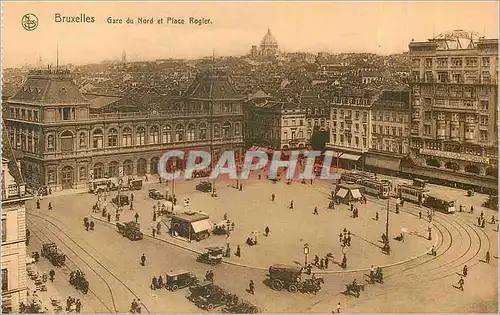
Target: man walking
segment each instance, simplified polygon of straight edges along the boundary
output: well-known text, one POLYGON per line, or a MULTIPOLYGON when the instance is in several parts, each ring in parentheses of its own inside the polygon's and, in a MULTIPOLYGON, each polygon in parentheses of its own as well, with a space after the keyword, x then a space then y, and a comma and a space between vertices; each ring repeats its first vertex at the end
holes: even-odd
POLYGON ((138 220, 139 216, 137 212, 136 212, 135 216, 134 216, 136 224, 137 222, 138 224, 138 220))
POLYGON ((141 265, 144 266, 145 266, 146 258, 144 254, 144 252, 141 257, 141 265))
POLYGON ((459 288, 462 292, 464 290, 463 286, 464 284, 464 280, 462 276, 458 282, 459 288))
POLYGON ((313 215, 318 215, 318 211, 317 207, 315 207, 313 213, 313 215))
POLYGON ((269 227, 267 226, 266 225, 265 231, 265 235, 267 238, 270 231, 269 227))
POLYGON ((250 292, 253 296, 254 294, 254 288, 255 286, 253 280, 250 280, 249 285, 249 294, 250 292))

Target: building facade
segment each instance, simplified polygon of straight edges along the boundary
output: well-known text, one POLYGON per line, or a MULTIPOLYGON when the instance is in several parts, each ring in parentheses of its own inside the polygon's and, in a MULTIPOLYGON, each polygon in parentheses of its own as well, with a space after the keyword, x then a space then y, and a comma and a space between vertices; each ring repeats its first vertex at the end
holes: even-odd
POLYGON ((130 106, 123 106, 128 109, 124 111, 117 108, 110 112, 99 108, 98 114, 93 103, 82 95, 67 71, 38 71, 31 72, 22 88, 7 103, 6 129, 13 147, 23 155, 21 164, 28 183, 36 187, 46 186, 56 190, 87 187, 88 181, 105 177, 138 176, 157 173, 157 164, 161 156, 168 150, 205 150, 217 156, 224 150, 235 150, 240 154, 243 147, 242 120, 243 116, 242 105, 244 98, 235 92, 230 77, 221 71, 213 70, 201 73, 184 93, 164 110, 130 110, 130 106))
POLYGON ((260 55, 268 57, 276 56, 279 52, 279 49, 278 44, 275 38, 272 34, 269 28, 268 31, 262 40, 260 44, 260 52, 259 50, 260 55))
POLYGON ((18 166, 15 162, 2 158, 2 312, 19 312, 19 303, 26 303, 27 293, 26 248, 26 223, 25 202, 33 197, 26 193, 26 186, 21 177, 18 166))
POLYGON ((330 141, 326 146, 328 149, 333 151, 335 156, 339 158, 339 166, 345 168, 363 168, 362 155, 372 147, 370 134, 371 126, 371 109, 374 102, 374 96, 367 92, 356 93, 350 92, 345 93, 340 93, 334 96, 331 103, 330 118, 331 124, 330 141))
POLYGON ((498 164, 498 39, 486 39, 473 32, 453 31, 424 42, 410 42, 409 47, 411 62, 411 80, 410 84, 411 102, 410 152, 413 163, 423 168, 430 169, 452 180, 477 183, 478 185, 497 176, 498 164))

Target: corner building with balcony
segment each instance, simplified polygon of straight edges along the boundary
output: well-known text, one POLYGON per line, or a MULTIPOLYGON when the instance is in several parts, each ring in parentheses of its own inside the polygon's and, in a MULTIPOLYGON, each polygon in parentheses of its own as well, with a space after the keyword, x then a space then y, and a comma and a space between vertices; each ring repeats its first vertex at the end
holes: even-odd
POLYGON ((133 106, 127 104, 106 110, 102 108, 102 98, 88 99, 81 94, 68 71, 35 70, 30 72, 26 81, 19 91, 7 102, 6 128, 13 148, 21 154, 21 169, 28 183, 35 187, 47 186, 54 190, 86 187, 90 179, 115 178, 121 176, 140 176, 157 173, 157 164, 161 156, 168 150, 204 150, 218 157, 223 150, 235 150, 238 159, 243 148, 242 122, 243 118, 242 105, 245 98, 236 93, 231 82, 231 78, 221 71, 215 70, 200 73, 182 96, 163 107, 169 110, 145 110, 146 106, 133 106))
POLYGON ((410 157, 413 165, 411 173, 425 177, 436 178, 446 183, 451 183, 464 187, 496 190, 498 173, 498 39, 486 39, 476 33, 459 30, 446 33, 424 42, 410 42, 409 47, 411 62, 411 79, 410 88, 411 98, 410 157))

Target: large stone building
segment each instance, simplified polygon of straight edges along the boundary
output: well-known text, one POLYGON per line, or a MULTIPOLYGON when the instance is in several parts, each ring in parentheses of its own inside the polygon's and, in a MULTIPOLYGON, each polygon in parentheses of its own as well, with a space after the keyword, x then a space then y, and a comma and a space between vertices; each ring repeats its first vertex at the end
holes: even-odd
POLYGON ((370 134, 371 126, 371 109, 373 104, 377 97, 366 91, 356 92, 358 91, 346 91, 335 95, 332 100, 330 114, 330 141, 326 146, 328 149, 333 151, 335 156, 339 158, 339 166, 345 168, 364 168, 362 156, 372 147, 370 134))
MULTIPOLYGON (((9 160, 2 157, 2 261, 2 312, 19 312, 19 303, 26 303, 27 293, 26 249, 26 223, 25 202, 33 197, 26 192, 26 186, 18 166, 14 160, 9 160)), ((4 150, 8 150, 8 145, 5 145, 4 150)))
POLYGON ((498 166, 498 39, 486 39, 473 32, 467 32, 459 30, 443 34, 424 42, 411 42, 409 46, 411 62, 411 143, 411 159, 422 175, 435 176, 444 180, 482 187, 496 187, 498 166))
POLYGON ((279 47, 277 42, 275 38, 272 34, 269 28, 266 34, 261 41, 260 45, 258 50, 256 45, 253 45, 249 54, 253 57, 261 56, 264 57, 274 57, 278 55, 279 53, 279 47))
POLYGON ((395 173, 399 172, 401 160, 409 154, 409 138, 410 134, 409 130, 410 122, 409 92, 405 90, 401 91, 395 90, 386 90, 381 92, 377 100, 373 103, 371 113, 371 148, 365 158, 365 167, 376 172, 381 172, 389 171, 395 173))
POLYGON ((12 146, 22 153, 22 170, 28 182, 36 187, 47 186, 53 189, 65 189, 85 187, 89 180, 110 177, 141 175, 157 172, 157 161, 168 150, 212 150, 217 157, 222 150, 233 149, 241 153, 243 146, 242 121, 243 117, 242 104, 245 98, 236 93, 228 76, 219 70, 203 71, 184 93, 164 110, 144 110, 145 106, 131 106, 134 102, 97 98, 88 99, 81 94, 67 71, 31 71, 23 86, 7 103, 6 125, 12 146), (104 106, 110 106, 112 110, 105 110, 104 106))

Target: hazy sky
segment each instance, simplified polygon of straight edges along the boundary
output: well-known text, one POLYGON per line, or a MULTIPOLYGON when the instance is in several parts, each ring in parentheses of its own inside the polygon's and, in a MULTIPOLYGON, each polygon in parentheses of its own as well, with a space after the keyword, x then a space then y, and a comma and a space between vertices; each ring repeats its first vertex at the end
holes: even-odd
POLYGON ((277 2, 191 3, 157 2, 145 3, 115 2, 69 3, 3 2, 3 26, 2 43, 4 68, 36 63, 40 55, 44 63, 55 62, 58 42, 60 64, 72 63, 77 64, 94 62, 121 57, 122 51, 126 51, 129 60, 150 60, 160 58, 190 58, 211 55, 213 49, 220 55, 243 54, 249 51, 252 44, 259 44, 269 26, 282 51, 370 52, 383 54, 407 51, 409 40, 425 40, 439 33, 455 29, 473 30, 482 33, 486 32, 487 38, 498 38, 498 2, 467 2, 388 2, 277 2), (207 25, 158 25, 156 19, 169 17, 185 19, 187 24, 189 17, 210 18, 214 23, 207 25), (83 14, 95 17, 95 23, 55 23, 55 13, 65 16, 79 16, 83 14), (33 13, 39 18, 39 26, 33 31, 26 31, 20 22, 25 13, 33 13), (138 17, 154 18, 154 25, 137 25, 138 17), (113 25, 105 23, 108 17, 123 18, 124 25, 113 25), (128 16, 136 21, 133 25, 124 24, 128 16))

